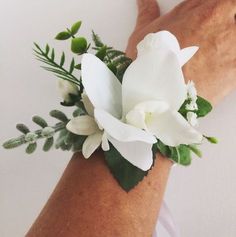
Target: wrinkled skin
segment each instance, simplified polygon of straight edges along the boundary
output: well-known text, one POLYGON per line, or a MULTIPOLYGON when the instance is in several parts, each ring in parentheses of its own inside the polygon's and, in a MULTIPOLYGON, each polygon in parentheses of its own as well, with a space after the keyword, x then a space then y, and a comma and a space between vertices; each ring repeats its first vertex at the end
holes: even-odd
POLYGON ((176 35, 182 47, 187 47, 195 44, 201 48, 198 52, 184 67, 184 73, 187 80, 193 80, 196 84, 199 94, 210 100, 214 103, 218 102, 226 95, 236 88, 236 22, 235 18, 236 10, 236 0, 192 0, 184 1, 167 14, 160 17, 160 12, 157 4, 155 0, 138 0, 139 8, 139 16, 137 20, 137 24, 133 34, 131 35, 127 49, 127 55, 133 58, 136 56, 136 45, 143 39, 145 35, 151 32, 156 32, 162 30, 168 30, 176 35))

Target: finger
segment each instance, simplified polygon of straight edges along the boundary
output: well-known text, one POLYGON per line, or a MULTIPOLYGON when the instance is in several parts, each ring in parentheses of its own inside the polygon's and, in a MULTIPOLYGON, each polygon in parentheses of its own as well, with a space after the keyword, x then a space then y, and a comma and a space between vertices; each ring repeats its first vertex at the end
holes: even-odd
POLYGON ((149 24, 159 17, 160 15, 160 10, 157 0, 137 0, 138 11, 138 15, 137 19, 136 28, 143 27, 149 24))

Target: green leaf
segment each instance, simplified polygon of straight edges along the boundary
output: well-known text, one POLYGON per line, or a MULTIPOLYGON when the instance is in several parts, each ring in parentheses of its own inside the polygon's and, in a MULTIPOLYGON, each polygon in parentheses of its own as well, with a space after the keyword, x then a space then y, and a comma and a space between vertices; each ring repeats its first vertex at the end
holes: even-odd
POLYGON ((17 131, 18 130, 24 134, 26 134, 30 132, 29 128, 25 125, 23 124, 17 124, 16 127, 17 131))
MULTIPOLYGON (((200 117, 204 117, 205 116, 210 112, 212 111, 212 105, 208 101, 203 98, 199 96, 198 97, 196 103, 197 103, 198 109, 199 110, 192 111, 196 113, 198 118, 200 117)), ((190 101, 188 98, 183 104, 179 110, 179 114, 180 113, 186 118, 189 111, 185 108, 186 106, 190 101)))
POLYGON ((198 95, 197 103, 198 107, 198 111, 196 111, 196 112, 198 116, 199 117, 203 117, 207 115, 208 113, 212 111, 212 106, 208 101, 203 98, 199 96, 198 95))
POLYGON ((69 32, 65 31, 58 33, 55 38, 55 39, 60 40, 66 40, 70 38, 71 36, 71 34, 69 32))
POLYGON ((187 166, 191 164, 192 159, 191 158, 191 154, 190 150, 191 151, 189 147, 185 145, 180 145, 177 147, 170 147, 171 151, 171 155, 170 158, 177 163, 183 165, 183 166, 187 166))
POLYGON ((79 70, 81 70, 81 64, 78 64, 73 67, 79 70))
POLYGON ((193 153, 195 153, 200 159, 202 156, 202 152, 198 149, 196 145, 188 145, 188 146, 193 153))
POLYGON ((74 53, 78 54, 82 54, 86 52, 87 51, 88 43, 87 45, 87 41, 84 37, 80 37, 78 38, 73 38, 71 42, 71 51, 74 53))
POLYGON ((20 146, 25 143, 24 136, 21 137, 17 138, 14 138, 7 141, 3 144, 3 147, 6 149, 12 149, 20 146))
POLYGON ((112 144, 110 144, 110 150, 105 152, 105 159, 111 172, 118 182, 123 189, 128 192, 129 191, 137 185, 148 173, 147 171, 143 171, 130 163, 125 159, 122 157, 120 153, 116 150, 112 144))
POLYGON ((44 128, 48 126, 47 122, 41 117, 39 116, 33 116, 32 120, 34 120, 32 121, 41 127, 44 128))
POLYGON ((81 21, 77 21, 79 22, 74 23, 71 28, 71 30, 70 30, 72 35, 76 35, 74 34, 78 33, 79 30, 81 26, 82 22, 81 21))
POLYGON ((31 154, 35 151, 37 147, 37 143, 31 143, 33 144, 29 144, 26 149, 27 150, 25 150, 27 154, 31 154))
POLYGON ((99 59, 103 61, 106 55, 107 48, 108 47, 105 46, 101 47, 101 49, 99 49, 99 50, 96 54, 96 55, 99 59))
POLYGON ((54 138, 52 137, 48 138, 47 138, 44 144, 43 149, 45 152, 49 151, 52 147, 54 143, 54 138))
POLYGON ((65 53, 63 52, 61 56, 60 63, 61 68, 64 64, 65 62, 65 53))
POLYGON ((60 132, 56 141, 56 146, 55 144, 56 149, 60 148, 64 143, 64 140, 68 133, 68 130, 66 129, 62 129, 60 132))
POLYGON ((163 156, 170 157, 172 153, 172 151, 169 146, 166 145, 159 140, 158 141, 156 144, 158 150, 163 156))
POLYGON ((116 75, 117 74, 117 70, 116 66, 112 63, 110 63, 106 66, 116 75))
POLYGON ((48 44, 47 43, 45 50, 45 53, 47 56, 50 50, 50 48, 48 44))
POLYGON ((63 122, 68 122, 68 119, 66 115, 62 112, 58 110, 53 110, 50 112, 50 116, 55 118, 63 122))
POLYGON ((76 136, 76 140, 72 142, 74 143, 73 144, 72 148, 73 152, 77 152, 82 150, 82 148, 83 144, 87 137, 88 136, 76 136))
POLYGON ((56 50, 52 49, 51 56, 51 60, 55 61, 54 60, 55 58, 55 51, 56 50))
POLYGON ((74 58, 73 58, 70 65, 70 69, 69 72, 72 73, 74 69, 75 66, 75 62, 74 58))

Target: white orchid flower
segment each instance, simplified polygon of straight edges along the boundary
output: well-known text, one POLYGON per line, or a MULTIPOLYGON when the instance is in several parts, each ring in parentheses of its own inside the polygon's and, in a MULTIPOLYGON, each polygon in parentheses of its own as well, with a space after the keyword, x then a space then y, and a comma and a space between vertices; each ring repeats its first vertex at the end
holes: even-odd
POLYGON ((82 148, 82 153, 85 158, 88 159, 98 147, 102 144, 102 147, 104 151, 110 150, 109 149, 109 144, 106 137, 106 133, 101 129, 98 126, 94 118, 94 108, 88 97, 84 92, 82 95, 82 101, 88 114, 89 115, 84 115, 78 116, 70 120, 66 127, 69 131, 75 134, 80 135, 88 136, 84 142, 82 148))
POLYGON ((82 59, 82 82, 86 92, 94 108, 94 116, 100 128, 104 129, 107 138, 126 160, 143 170, 149 170, 153 162, 152 146, 156 141, 156 137, 169 146, 177 146, 180 144, 186 144, 199 143, 202 139, 202 135, 193 128, 178 112, 179 109, 187 97, 187 92, 181 67, 192 57, 197 50, 197 47, 191 47, 181 50, 177 40, 171 33, 164 31, 158 33, 149 35, 138 45, 138 57, 129 67, 125 73, 122 86, 115 76, 101 60, 90 54, 85 54, 82 59))
POLYGON ((71 82, 61 79, 59 79, 58 82, 58 86, 60 94, 64 101, 69 102, 70 102, 70 94, 77 95, 78 93, 78 86, 71 82))

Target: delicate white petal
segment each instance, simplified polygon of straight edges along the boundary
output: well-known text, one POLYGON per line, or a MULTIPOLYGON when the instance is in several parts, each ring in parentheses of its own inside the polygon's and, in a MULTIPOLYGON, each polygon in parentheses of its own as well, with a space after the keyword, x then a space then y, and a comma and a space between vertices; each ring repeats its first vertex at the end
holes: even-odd
POLYGON ((122 122, 111 115, 105 111, 97 109, 95 109, 94 113, 97 121, 100 126, 105 130, 107 134, 111 136, 115 139, 119 141, 125 142, 136 141, 141 141, 143 142, 152 144, 156 142, 156 140, 154 136, 138 128, 129 125, 122 122))
POLYGON ((181 66, 182 66, 190 60, 198 50, 200 48, 196 46, 192 46, 190 47, 189 47, 182 49, 178 55, 179 61, 181 66))
POLYGON ((122 86, 123 106, 123 114, 125 115, 136 105, 142 102, 146 101, 155 100, 159 100, 167 102, 173 110, 179 110, 179 109, 185 100, 187 96, 186 86, 180 64, 176 55, 172 51, 165 48, 158 48, 143 54, 139 57, 129 66, 124 75, 122 86))
POLYGON ((171 33, 167 31, 162 31, 155 33, 151 33, 146 36, 145 37, 138 45, 137 47, 138 51, 138 56, 139 56, 144 53, 145 53, 149 50, 154 50, 160 48, 164 48, 172 50, 177 56, 179 60, 181 66, 182 66, 190 60, 194 54, 198 51, 199 47, 195 46, 188 47, 181 50, 180 47, 179 43, 176 37, 171 33))
POLYGON ((90 54, 84 54, 81 65, 82 65, 81 71, 82 75, 82 81, 85 91, 88 96, 94 107, 102 109, 110 113, 115 117, 120 118, 122 113, 121 98, 121 84, 115 76, 102 61, 95 56, 90 54))
POLYGON ((102 147, 103 151, 107 151, 110 150, 110 147, 107 136, 107 133, 104 131, 102 138, 102 147))
POLYGON ((109 140, 122 156, 132 164, 137 167, 145 171, 149 170, 151 168, 153 161, 153 159, 152 144, 149 144, 141 142, 121 142, 111 137, 108 137, 109 140))
POLYGON ((99 129, 96 122, 95 121, 93 117, 86 115, 82 115, 84 116, 80 116, 73 118, 67 123, 66 128, 71 132, 75 134, 82 135, 90 135, 95 133, 100 130, 99 129))
POLYGON ((158 113, 162 113, 169 109, 169 105, 165 102, 161 101, 146 101, 148 102, 143 102, 137 105, 126 115, 126 119, 127 123, 136 127, 147 130, 146 123, 152 116, 152 114, 158 112, 158 113))
POLYGON ((84 142, 82 148, 82 153, 85 158, 88 159, 100 145, 102 140, 102 132, 99 132, 92 135, 89 135, 84 142))
POLYGON ((171 50, 176 53, 179 53, 180 49, 180 47, 177 38, 171 33, 167 31, 160 31, 156 33, 151 33, 145 36, 145 38, 139 43, 137 47, 138 51, 138 56, 139 56, 144 53, 145 53, 149 50, 153 50, 161 48, 166 48, 171 50))
POLYGON ((195 130, 185 119, 180 113, 173 111, 167 110, 166 112, 162 113, 157 113, 153 114, 152 119, 148 121, 147 126, 150 132, 151 132, 159 139, 165 144, 169 146, 177 146, 181 144, 184 144, 189 145, 187 144, 201 143, 201 142, 203 138, 202 134, 195 130))
POLYGON ((145 119, 145 112, 141 110, 137 109, 134 109, 132 110, 127 114, 125 118, 126 118, 126 122, 131 125, 133 125, 133 126, 141 129, 145 129, 146 128, 145 119))
POLYGON ((86 110, 89 115, 93 117, 94 115, 94 107, 88 97, 85 92, 83 92, 81 98, 82 96, 82 101, 86 110))

